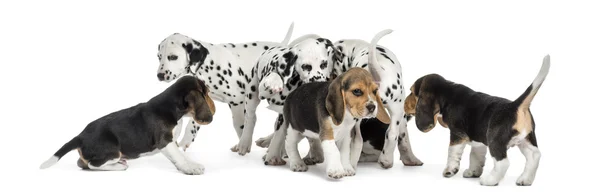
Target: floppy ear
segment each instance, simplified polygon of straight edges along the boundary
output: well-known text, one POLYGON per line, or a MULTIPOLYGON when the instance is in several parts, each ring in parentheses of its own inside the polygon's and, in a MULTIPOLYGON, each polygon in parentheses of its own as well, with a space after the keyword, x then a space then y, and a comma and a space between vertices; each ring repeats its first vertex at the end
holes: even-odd
POLYGON ((332 82, 329 86, 328 93, 326 99, 326 108, 328 113, 331 117, 334 124, 339 125, 343 121, 345 110, 345 101, 344 94, 342 91, 342 77, 338 77, 332 81, 332 82))
POLYGON ((200 83, 201 89, 203 93, 203 97, 205 100, 207 104, 212 115, 214 115, 214 114, 216 111, 215 107, 214 102, 210 96, 209 95, 210 90, 205 86, 200 83))
POLYGON ((435 127, 435 119, 434 96, 429 92, 421 90, 417 101, 416 108, 415 116, 416 120, 416 125, 419 130, 423 132, 427 132, 435 127))
POLYGON ((404 107, 405 113, 408 115, 415 115, 415 108, 417 103, 417 99, 414 93, 410 93, 406 98, 405 100, 404 107))
POLYGON ((381 99, 378 93, 376 96, 377 101, 377 105, 378 111, 377 116, 376 116, 378 120, 386 124, 390 124, 390 117, 382 103, 381 99))

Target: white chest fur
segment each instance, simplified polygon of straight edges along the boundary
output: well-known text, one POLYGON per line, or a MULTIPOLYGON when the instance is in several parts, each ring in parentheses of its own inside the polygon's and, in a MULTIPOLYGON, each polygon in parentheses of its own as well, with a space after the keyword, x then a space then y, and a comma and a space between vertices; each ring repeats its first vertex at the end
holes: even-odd
MULTIPOLYGON (((357 122, 350 112, 346 110, 345 115, 344 113, 344 118, 341 124, 336 126, 332 121, 331 117, 327 118, 324 123, 330 123, 332 126, 333 133, 334 139, 335 141, 339 141, 345 138, 350 136, 350 131, 353 129, 357 122)), ((319 134, 308 130, 303 132, 303 135, 309 138, 319 139, 319 134)))

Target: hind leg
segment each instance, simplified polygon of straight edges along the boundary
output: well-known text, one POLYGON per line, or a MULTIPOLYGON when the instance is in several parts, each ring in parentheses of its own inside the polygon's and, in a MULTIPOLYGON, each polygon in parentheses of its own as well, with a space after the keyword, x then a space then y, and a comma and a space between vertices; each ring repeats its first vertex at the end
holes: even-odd
MULTIPOLYGON (((541 154, 538 148, 535 144, 535 139, 529 139, 526 141, 524 141, 518 146, 520 150, 525 157, 526 161, 525 167, 523 172, 517 180, 516 183, 519 186, 530 186, 533 182, 540 162, 541 154)), ((528 137, 530 138, 536 136, 532 134, 528 137)))
MULTIPOLYGON (((110 153, 106 153, 103 157, 102 155, 97 155, 92 159, 87 162, 87 168, 91 170, 104 171, 123 171, 127 169, 128 165, 123 161, 121 161, 121 153, 119 152, 108 152, 110 153)), ((78 166, 80 161, 83 164, 85 161, 81 158, 79 162, 78 160, 78 166)))

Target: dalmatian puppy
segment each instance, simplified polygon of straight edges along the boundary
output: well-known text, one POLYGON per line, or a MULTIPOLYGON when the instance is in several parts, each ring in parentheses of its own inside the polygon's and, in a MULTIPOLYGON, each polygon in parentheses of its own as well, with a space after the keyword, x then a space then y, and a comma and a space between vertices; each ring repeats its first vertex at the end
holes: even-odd
MULTIPOLYGON (((388 126, 382 126, 381 135, 373 133, 375 130, 370 129, 368 134, 361 132, 363 139, 363 149, 360 161, 378 161, 381 167, 390 169, 393 165, 393 157, 396 144, 400 152, 400 158, 404 165, 411 166, 419 166, 424 164, 413 154, 407 130, 407 123, 409 116, 405 114, 404 108, 405 96, 406 95, 402 76, 402 69, 400 64, 394 53, 387 48, 372 43, 375 43, 384 36, 392 32, 389 28, 380 32, 372 39, 371 43, 358 39, 345 39, 336 41, 334 46, 342 52, 342 58, 334 68, 333 75, 339 75, 352 67, 358 67, 366 69, 372 74, 374 78, 381 78, 378 90, 384 106, 390 114, 391 122, 388 126), (381 141, 384 136, 383 147, 375 148, 373 144, 381 141)), ((365 123, 365 119, 357 124, 357 128, 360 132, 360 123, 365 123)))
MULTIPOLYGON (((397 144, 403 164, 409 166, 419 166, 423 164, 413 153, 408 136, 407 127, 407 122, 411 116, 405 114, 403 107, 405 95, 401 66, 395 55, 388 49, 382 46, 375 44, 383 37, 393 31, 388 29, 380 32, 371 40, 371 43, 358 39, 343 39, 334 43, 334 47, 342 53, 334 61, 334 67, 331 78, 341 74, 354 67, 358 67, 366 69, 375 77, 381 77, 378 90, 384 106, 389 112, 392 122, 388 125, 372 119, 366 119, 358 122, 356 126, 357 132, 356 134, 362 137, 362 151, 359 162, 371 162, 378 161, 381 167, 390 169, 393 165, 393 153, 397 144), (369 129, 361 132, 361 128, 369 129), (376 51, 371 53, 368 51, 376 51)), ((317 149, 312 148, 318 146, 309 141, 310 147, 309 154, 303 159, 307 165, 313 164, 322 160, 317 149)), ((255 141, 257 145, 263 147, 269 147, 276 141, 272 140, 274 133, 255 141)), ((277 164, 284 162, 278 158, 273 158, 277 160, 271 162, 277 164)), ((284 158, 286 154, 282 154, 284 158)))
MULTIPOLYGON (((233 126, 236 131, 238 138, 242 138, 242 132, 244 128, 245 118, 245 102, 252 77, 252 70, 258 57, 270 48, 275 47, 282 47, 287 45, 290 39, 293 29, 294 23, 292 23, 283 41, 279 43, 266 41, 260 41, 234 44, 230 43, 215 44, 194 39, 188 36, 179 33, 175 33, 162 40, 158 47, 158 58, 160 63, 158 68, 157 75, 159 81, 170 82, 184 75, 192 74, 204 82, 208 87, 210 92, 209 96, 214 100, 228 104, 232 113, 233 126)), ((185 151, 194 140, 196 133, 201 127, 193 121, 189 121, 185 129, 184 136, 178 144, 185 151)), ((251 141, 240 140, 240 142, 231 148, 231 151, 244 155, 250 151, 251 141)), ((181 126, 177 126, 174 131, 178 137, 181 126)), ((178 124, 182 124, 183 120, 179 120, 178 124)), ((245 120, 255 121, 255 118, 245 120)))

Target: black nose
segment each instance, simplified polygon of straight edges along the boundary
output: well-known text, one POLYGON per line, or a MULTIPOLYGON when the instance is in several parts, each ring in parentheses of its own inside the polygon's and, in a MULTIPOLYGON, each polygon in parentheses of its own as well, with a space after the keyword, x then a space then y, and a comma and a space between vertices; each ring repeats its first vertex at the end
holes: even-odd
POLYGON ((164 80, 164 78, 165 74, 163 73, 158 73, 157 76, 160 81, 164 80))
POLYGON ((370 104, 366 106, 366 107, 369 112, 370 113, 371 113, 375 110, 376 106, 374 104, 370 104))

